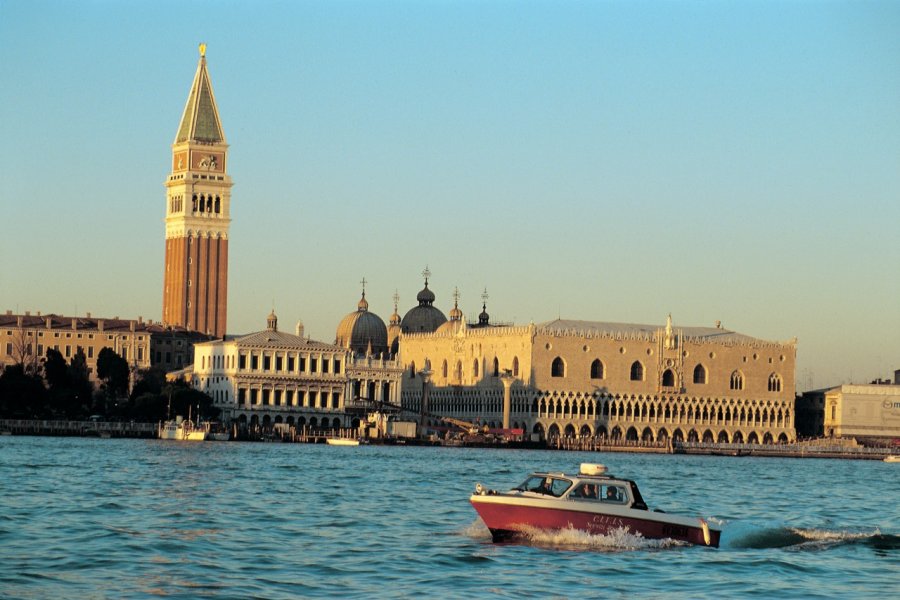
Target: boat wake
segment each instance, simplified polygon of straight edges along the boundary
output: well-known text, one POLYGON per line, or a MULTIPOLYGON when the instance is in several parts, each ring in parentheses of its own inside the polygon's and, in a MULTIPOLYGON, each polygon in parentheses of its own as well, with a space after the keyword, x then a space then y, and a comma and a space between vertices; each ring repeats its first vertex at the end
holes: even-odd
POLYGON ((816 551, 851 545, 869 546, 877 550, 900 550, 900 535, 883 534, 877 529, 870 531, 829 530, 810 528, 782 527, 774 527, 749 531, 737 531, 727 537, 726 547, 741 549, 756 549, 779 548, 816 551))
MULTIPOLYGON (((646 539, 638 533, 632 532, 627 528, 614 529, 607 534, 591 534, 582 530, 571 528, 556 530, 547 530, 525 526, 521 526, 520 535, 504 544, 519 544, 548 549, 565 550, 627 551, 691 546, 688 543, 670 539, 646 539)), ((463 531, 464 535, 482 541, 491 542, 491 534, 479 518, 463 531)))

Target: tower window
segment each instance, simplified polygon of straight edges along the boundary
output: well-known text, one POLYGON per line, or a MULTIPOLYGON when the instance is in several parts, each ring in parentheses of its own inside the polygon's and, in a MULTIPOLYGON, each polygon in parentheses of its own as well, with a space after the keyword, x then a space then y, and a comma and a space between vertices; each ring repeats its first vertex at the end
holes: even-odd
POLYGON ((734 371, 731 376, 730 381, 730 390, 743 390, 744 384, 743 375, 738 371, 734 371))

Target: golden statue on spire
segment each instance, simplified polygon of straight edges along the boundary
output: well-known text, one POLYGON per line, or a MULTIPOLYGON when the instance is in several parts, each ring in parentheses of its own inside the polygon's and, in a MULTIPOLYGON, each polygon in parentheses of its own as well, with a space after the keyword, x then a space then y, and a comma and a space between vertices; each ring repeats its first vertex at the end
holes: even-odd
POLYGON ((201 58, 205 57, 206 47, 206 43, 200 43, 199 46, 199 51, 201 58))

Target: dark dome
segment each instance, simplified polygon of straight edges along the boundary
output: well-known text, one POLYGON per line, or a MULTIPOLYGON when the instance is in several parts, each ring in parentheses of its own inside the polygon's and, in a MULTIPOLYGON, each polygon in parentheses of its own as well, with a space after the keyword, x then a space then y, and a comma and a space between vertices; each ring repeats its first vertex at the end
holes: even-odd
POLYGON ((349 349, 358 354, 365 354, 370 350, 375 355, 386 353, 388 349, 387 338, 387 329, 382 319, 377 315, 368 311, 368 304, 364 295, 358 304, 358 310, 344 317, 337 328, 335 344, 349 349))
POLYGON ((418 306, 413 308, 408 311, 401 321, 400 325, 402 333, 412 333, 423 332, 432 333, 441 325, 447 321, 446 316, 438 309, 433 306, 435 295, 428 287, 428 277, 430 274, 426 266, 426 270, 423 274, 425 277, 425 286, 417 295, 418 306))

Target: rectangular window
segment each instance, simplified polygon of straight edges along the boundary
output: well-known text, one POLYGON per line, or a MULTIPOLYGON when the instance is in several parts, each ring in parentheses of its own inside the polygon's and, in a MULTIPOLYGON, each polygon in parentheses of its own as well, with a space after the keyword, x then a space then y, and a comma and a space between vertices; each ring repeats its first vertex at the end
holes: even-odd
POLYGON ((246 395, 246 390, 242 388, 238 389, 238 404, 243 404, 245 403, 246 395))
POLYGON ((242 370, 246 369, 246 355, 244 354, 240 354, 239 357, 239 369, 242 370))
POLYGON ((313 391, 309 391, 309 406, 314 408, 315 406, 316 408, 317 396, 317 392, 313 391))
POLYGON ((127 360, 127 353, 128 355, 127 349, 128 351, 127 347, 123 347, 121 351, 121 355, 123 359, 127 360))
POLYGON ((38 344, 38 356, 42 356, 44 355, 43 344, 38 344))
POLYGON ((340 394, 336 392, 332 394, 332 408, 334 409, 338 409, 340 405, 340 394))
POLYGON ((329 371, 329 362, 327 358, 323 358, 322 361, 322 372, 324 373, 328 373, 329 371))
POLYGON ((336 374, 340 374, 341 372, 341 363, 339 359, 334 359, 334 373, 336 374))
POLYGON ((318 359, 316 358, 311 358, 310 361, 310 372, 315 374, 318 370, 318 359))
POLYGON ((296 405, 299 406, 306 406, 306 396, 304 391, 298 389, 297 394, 297 400, 296 405))
POLYGON ((268 355, 264 355, 263 358, 263 370, 268 372, 271 368, 271 357, 268 355))
POLYGON ((138 361, 142 361, 144 357, 144 349, 143 347, 139 347, 137 351, 138 351, 138 361))
POLYGON ((274 405, 277 406, 281 406, 282 404, 282 390, 275 390, 274 395, 274 405))
POLYGON ((263 389, 262 392, 262 404, 265 406, 269 405, 270 401, 270 394, 268 389, 263 389))
POLYGON ((287 371, 290 372, 294 372, 295 364, 295 360, 293 356, 289 356, 287 359, 287 371))
POLYGON ((172 360, 172 353, 169 351, 167 351, 165 357, 166 355, 166 364, 171 364, 172 360))
POLYGON ((12 355, 13 351, 12 347, 12 343, 7 343, 6 348, 6 354, 10 356, 12 355))
POLYGON ((66 345, 65 348, 65 356, 66 358, 70 358, 72 354, 72 349, 71 345, 66 345))
POLYGON ((283 369, 283 358, 280 354, 276 356, 275 364, 275 368, 276 372, 281 372, 283 369))
POLYGON ((299 371, 302 372, 306 372, 306 358, 304 357, 300 357, 299 360, 299 371))
POLYGON ((251 370, 258 370, 258 356, 254 354, 251 354, 250 359, 251 364, 250 366, 251 370))

